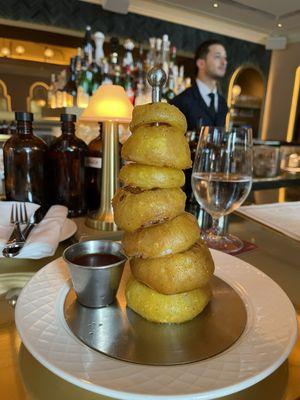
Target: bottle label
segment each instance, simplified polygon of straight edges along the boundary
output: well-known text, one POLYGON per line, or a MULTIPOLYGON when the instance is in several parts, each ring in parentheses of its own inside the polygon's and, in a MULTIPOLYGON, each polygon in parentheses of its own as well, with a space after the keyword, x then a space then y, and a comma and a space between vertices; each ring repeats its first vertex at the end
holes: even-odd
POLYGON ((102 165, 102 158, 96 157, 86 157, 85 160, 85 166, 88 167, 94 168, 101 169, 102 165))

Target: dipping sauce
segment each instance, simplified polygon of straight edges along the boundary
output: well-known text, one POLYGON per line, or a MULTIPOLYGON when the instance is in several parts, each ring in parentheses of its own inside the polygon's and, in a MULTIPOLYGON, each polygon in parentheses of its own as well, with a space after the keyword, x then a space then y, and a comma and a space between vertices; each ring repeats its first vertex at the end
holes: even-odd
POLYGON ((72 263, 83 266, 106 266, 112 264, 114 264, 122 260, 121 259, 121 258, 115 255, 107 253, 97 253, 93 254, 86 254, 76 257, 72 260, 72 263))

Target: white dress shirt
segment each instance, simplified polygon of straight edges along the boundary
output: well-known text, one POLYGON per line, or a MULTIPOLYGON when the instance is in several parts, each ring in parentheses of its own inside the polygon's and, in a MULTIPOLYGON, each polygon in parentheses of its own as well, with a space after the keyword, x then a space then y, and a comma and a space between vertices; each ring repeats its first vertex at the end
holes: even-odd
POLYGON ((209 96, 210 93, 214 93, 215 97, 214 100, 215 104, 214 104, 216 113, 218 110, 218 95, 217 90, 216 88, 212 90, 212 89, 207 86, 204 82, 199 79, 196 79, 196 82, 200 93, 207 106, 209 107, 211 102, 211 98, 209 96))

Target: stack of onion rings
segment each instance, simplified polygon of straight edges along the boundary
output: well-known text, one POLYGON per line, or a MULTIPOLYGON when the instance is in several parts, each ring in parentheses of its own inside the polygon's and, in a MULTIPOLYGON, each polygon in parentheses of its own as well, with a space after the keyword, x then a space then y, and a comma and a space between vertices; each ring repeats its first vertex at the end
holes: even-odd
POLYGON ((184 211, 186 196, 180 188, 185 184, 182 169, 191 167, 190 149, 184 135, 187 126, 184 115, 175 107, 165 103, 154 103, 135 107, 131 124, 132 136, 123 144, 122 157, 131 163, 123 167, 120 173, 120 180, 125 186, 114 195, 113 204, 115 221, 119 228, 125 231, 122 243, 125 254, 130 258, 130 266, 133 277, 127 285, 125 292, 128 306, 148 320, 163 323, 180 323, 192 319, 202 311, 211 298, 210 281, 214 271, 214 264, 209 251, 200 238, 200 232, 196 218, 184 211))

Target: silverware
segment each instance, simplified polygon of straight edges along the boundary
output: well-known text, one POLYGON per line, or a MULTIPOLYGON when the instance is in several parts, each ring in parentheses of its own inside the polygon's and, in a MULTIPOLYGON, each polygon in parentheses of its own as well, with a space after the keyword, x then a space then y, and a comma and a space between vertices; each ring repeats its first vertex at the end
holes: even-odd
POLYGON ((40 223, 45 216, 48 211, 49 208, 47 207, 41 206, 32 214, 25 228, 23 229, 22 234, 25 240, 26 240, 32 230, 36 225, 40 223))
POLYGON ((8 245, 17 241, 20 241, 23 237, 20 226, 20 224, 24 224, 28 223, 28 217, 25 203, 19 204, 19 208, 17 204, 12 204, 11 209, 10 220, 10 224, 14 225, 14 228, 12 233, 10 237, 7 242, 8 245), (20 213, 20 218, 19 216, 20 213))
MULTIPOLYGON (((35 226, 41 222, 48 210, 48 208, 44 207, 39 207, 32 215, 28 221, 27 211, 25 206, 24 212, 21 217, 22 221, 27 220, 27 224, 21 233, 20 226, 20 222, 18 223, 18 227, 17 229, 19 234, 16 240, 12 241, 13 242, 8 242, 2 251, 3 257, 15 257, 20 252, 24 245, 30 233, 35 226)), ((18 214, 17 217, 18 220, 18 214)))

